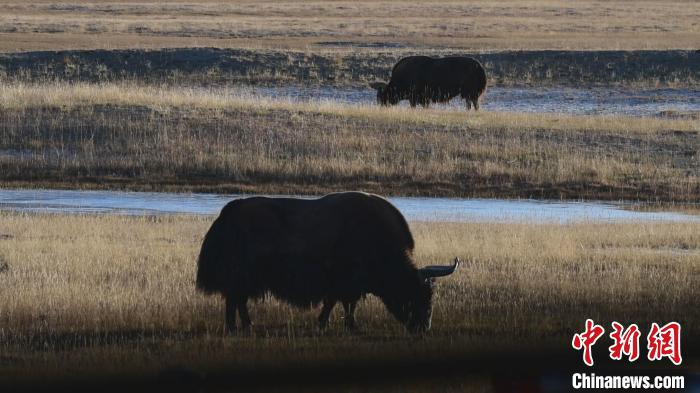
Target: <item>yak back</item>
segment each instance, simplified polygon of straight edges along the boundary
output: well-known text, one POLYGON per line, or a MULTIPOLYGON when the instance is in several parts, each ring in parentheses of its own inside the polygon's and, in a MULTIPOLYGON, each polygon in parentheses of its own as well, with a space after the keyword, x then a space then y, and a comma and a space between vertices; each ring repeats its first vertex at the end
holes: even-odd
POLYGON ((245 296, 259 296, 268 291, 294 304, 301 306, 313 305, 330 294, 340 296, 371 292, 375 278, 380 281, 396 272, 414 268, 412 257, 414 241, 406 221, 399 211, 385 199, 375 195, 356 192, 330 194, 316 199, 254 197, 234 200, 225 206, 205 237, 198 263, 197 287, 204 292, 237 292, 245 296))
POLYGON ((455 96, 464 91, 477 98, 485 91, 487 82, 484 68, 478 61, 470 57, 458 56, 439 58, 433 58, 425 56, 410 56, 400 60, 392 70, 389 86, 397 94, 404 96, 412 91, 424 92, 431 91, 441 91, 448 95, 455 96))

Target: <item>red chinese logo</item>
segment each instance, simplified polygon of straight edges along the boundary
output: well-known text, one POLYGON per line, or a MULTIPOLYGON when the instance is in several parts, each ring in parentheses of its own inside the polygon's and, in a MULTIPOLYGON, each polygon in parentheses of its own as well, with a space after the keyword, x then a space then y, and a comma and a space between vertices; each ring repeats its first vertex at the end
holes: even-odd
POLYGON ((659 360, 667 356, 675 365, 681 364, 682 358, 680 348, 680 340, 681 326, 676 322, 671 322, 660 328, 657 323, 652 323, 652 328, 647 337, 648 347, 648 358, 650 361, 659 360))
POLYGON ((574 335, 572 342, 573 348, 579 350, 583 348, 583 360, 586 365, 591 366, 594 364, 591 351, 591 348, 604 333, 604 328, 599 325, 595 325, 591 319, 586 319, 586 330, 582 333, 574 335))
POLYGON ((625 330, 623 326, 617 322, 612 322, 612 326, 614 330, 609 336, 614 340, 614 344, 609 347, 610 355, 611 359, 620 360, 623 354, 628 356, 628 360, 632 362, 638 359, 639 355, 639 338, 641 334, 637 325, 633 324, 631 325, 625 330))
MULTIPOLYGON (((682 364, 681 347, 681 325, 676 322, 671 322, 661 327, 656 323, 652 323, 650 331, 647 337, 648 359, 652 361, 661 360, 666 356, 673 364, 678 365, 682 364)), ((641 332, 635 323, 626 328, 618 322, 612 322, 613 332, 609 335, 613 342, 609 349, 611 359, 616 360, 622 359, 623 355, 627 356, 629 361, 633 362, 639 358, 639 339, 641 332)), ((593 366, 592 347, 605 332, 603 327, 594 323, 592 319, 587 319, 585 332, 574 334, 572 341, 573 348, 577 350, 583 349, 583 360, 586 365, 593 366)))

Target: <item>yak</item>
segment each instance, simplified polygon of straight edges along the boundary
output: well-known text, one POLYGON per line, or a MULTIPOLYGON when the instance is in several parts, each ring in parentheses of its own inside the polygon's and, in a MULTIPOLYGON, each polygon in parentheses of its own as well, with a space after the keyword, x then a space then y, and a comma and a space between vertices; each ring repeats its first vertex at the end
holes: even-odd
POLYGON ((409 100, 411 108, 419 104, 427 108, 431 102, 444 103, 459 95, 466 101, 466 109, 469 110, 473 104, 475 110, 479 110, 479 99, 486 89, 487 80, 484 68, 477 60, 469 57, 457 57, 435 58, 424 56, 410 56, 400 60, 393 68, 389 82, 373 82, 369 85, 377 91, 377 101, 381 106, 394 105, 405 99, 409 100))
POLYGON ((355 326, 354 314, 358 301, 367 294, 373 294, 381 299, 391 314, 413 332, 427 331, 431 326, 432 300, 435 278, 452 274, 459 265, 459 258, 451 266, 432 266, 417 268, 413 260, 414 241, 405 218, 389 201, 377 195, 358 192, 340 192, 313 199, 278 197, 251 197, 236 199, 227 204, 213 223, 204 238, 198 260, 196 288, 205 293, 222 295, 225 299, 225 327, 231 333, 236 331, 236 312, 244 328, 252 325, 247 304, 249 299, 260 298, 268 294, 300 307, 312 307, 324 303, 318 319, 321 330, 327 327, 331 311, 338 301, 343 304, 345 315, 345 326, 352 330, 355 326))

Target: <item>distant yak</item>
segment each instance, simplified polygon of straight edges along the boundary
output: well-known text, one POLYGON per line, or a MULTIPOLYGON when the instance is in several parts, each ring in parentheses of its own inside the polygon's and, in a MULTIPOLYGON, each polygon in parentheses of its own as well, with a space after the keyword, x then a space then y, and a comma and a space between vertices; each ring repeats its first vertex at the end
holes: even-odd
POLYGON ((479 109, 479 99, 486 89, 486 75, 483 66, 475 59, 468 57, 457 57, 435 58, 423 56, 411 56, 401 59, 393 68, 389 83, 379 82, 374 82, 369 85, 376 90, 378 103, 384 106, 396 104, 402 100, 408 99, 412 108, 419 104, 427 108, 431 102, 446 103, 458 95, 466 101, 466 109, 469 110, 473 104, 475 110, 479 109))
POLYGON ((414 333, 430 329, 434 278, 452 274, 460 263, 457 258, 451 266, 416 267, 413 260, 414 241, 406 220, 392 204, 380 196, 357 192, 333 193, 317 199, 254 197, 237 199, 226 205, 205 236, 199 256, 196 286, 200 291, 224 295, 226 303, 225 319, 228 332, 236 331, 236 311, 244 328, 251 324, 247 306, 248 299, 261 297, 269 293, 296 306, 311 307, 323 303, 319 321, 321 328, 326 328, 333 306, 340 301, 345 309, 345 324, 349 329, 355 326, 354 312, 358 301, 367 294, 373 294, 381 299, 391 314, 414 333))

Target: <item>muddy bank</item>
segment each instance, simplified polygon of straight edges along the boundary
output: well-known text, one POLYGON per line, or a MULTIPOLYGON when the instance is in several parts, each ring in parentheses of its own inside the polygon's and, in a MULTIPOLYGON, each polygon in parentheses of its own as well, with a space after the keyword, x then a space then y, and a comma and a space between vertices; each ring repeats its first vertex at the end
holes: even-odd
MULTIPOLYGON (((359 86, 376 79, 387 79, 393 65, 401 57, 415 53, 410 51, 364 52, 307 52, 201 48, 188 49, 49 51, 0 54, 0 78, 30 80, 110 81, 128 79, 148 82, 214 84, 242 83, 261 85, 298 84, 305 85, 359 86)), ((482 62, 487 69, 491 86, 627 86, 652 87, 669 86, 700 87, 700 51, 668 50, 664 51, 510 51, 493 53, 471 54, 482 62)), ((466 53, 440 52, 433 55, 447 56, 466 53)))

